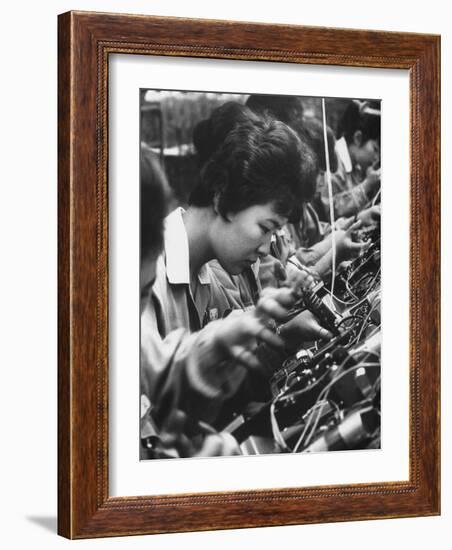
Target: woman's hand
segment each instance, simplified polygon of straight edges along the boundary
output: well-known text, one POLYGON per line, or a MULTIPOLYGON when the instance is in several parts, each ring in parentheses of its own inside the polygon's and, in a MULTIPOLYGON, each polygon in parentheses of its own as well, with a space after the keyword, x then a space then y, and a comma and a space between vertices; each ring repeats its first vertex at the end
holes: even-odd
POLYGON ((315 316, 310 311, 304 310, 291 320, 280 327, 280 334, 283 338, 287 347, 295 349, 299 348, 303 342, 322 339, 323 340, 330 340, 333 336, 330 331, 320 325, 315 316))
POLYGON ((309 275, 305 272, 298 271, 296 275, 290 273, 284 282, 289 286, 282 288, 278 288, 268 287, 262 290, 254 311, 255 316, 265 324, 268 320, 281 321, 287 317, 289 309, 293 306, 297 298, 293 291, 295 281, 294 277, 298 277, 299 285, 309 275))
POLYGON ((357 214, 357 218, 361 221, 364 226, 372 225, 379 222, 381 217, 381 205, 375 205, 363 210, 357 214))
POLYGON ((175 409, 162 428, 159 437, 160 441, 155 453, 155 458, 184 457, 232 456, 241 454, 238 444, 234 437, 230 433, 217 432, 208 425, 202 422, 197 423, 189 419, 185 412, 175 409))
POLYGON ((234 437, 228 433, 221 432, 216 434, 207 435, 202 444, 201 448, 197 453, 192 456, 196 457, 225 456, 241 455, 242 454, 234 437))
POLYGON ((234 310, 224 319, 211 322, 200 332, 192 360, 189 369, 194 378, 201 380, 210 387, 212 391, 233 393, 242 382, 247 370, 257 370, 261 369, 261 364, 255 353, 259 343, 264 343, 270 347, 282 349, 284 345, 283 339, 275 333, 276 323, 284 321, 287 317, 289 308, 295 303, 296 297, 290 288, 268 288, 263 290, 260 298, 255 308, 245 312, 241 310, 234 310))
MULTIPOLYGON (((311 312, 306 310, 300 313, 292 319, 280 326, 279 332, 284 341, 285 345, 289 347, 299 347, 301 342, 322 339, 328 340, 332 338, 332 334, 328 330, 321 326, 316 318, 311 312)), ((293 306, 295 301, 301 296, 303 291, 311 288, 316 285, 316 280, 310 272, 301 268, 290 273, 286 282, 291 287, 285 295, 275 293, 280 292, 275 289, 268 289, 269 291, 274 290, 273 294, 279 301, 284 300, 285 309, 293 306)), ((279 320, 284 321, 284 315, 287 315, 287 311, 279 310, 280 315, 279 320)), ((270 292, 267 296, 271 297, 270 292)))
POLYGON ((310 269, 305 267, 300 264, 300 267, 297 269, 292 269, 288 274, 286 281, 286 285, 291 288, 294 295, 297 299, 302 296, 303 290, 307 290, 314 287, 318 279, 318 275, 310 269))
POLYGON ((275 333, 276 325, 286 320, 290 309, 298 299, 300 294, 294 289, 308 287, 315 283, 313 277, 308 272, 300 271, 291 282, 292 288, 265 288, 255 308, 245 312, 237 309, 224 319, 209 323, 199 334, 199 339, 196 348, 196 360, 192 364, 204 382, 214 391, 227 391, 233 394, 242 382, 247 370, 260 370, 262 366, 256 354, 257 346, 262 342, 271 347, 282 349, 290 342, 331 338, 331 333, 322 327, 311 313, 306 310, 284 325, 280 335, 275 333))
MULTIPOLYGON (((235 363, 247 369, 258 369, 260 365, 255 353, 259 341, 264 342, 272 347, 281 348, 285 345, 282 339, 266 326, 269 319, 280 314, 286 316, 287 312, 281 304, 272 300, 266 300, 265 307, 262 303, 258 309, 245 312, 238 310, 234 311, 225 319, 215 322, 214 330, 211 337, 211 344, 216 355, 225 360, 231 360, 235 363)), ((219 369, 226 369, 225 365, 218 364, 216 368, 208 370, 211 374, 216 370, 220 376, 219 369)), ((231 374, 229 365, 224 375, 229 378, 231 374)))
POLYGON ((381 168, 377 167, 378 162, 373 165, 368 167, 366 173, 366 177, 363 183, 366 193, 369 197, 373 196, 378 190, 380 186, 381 178, 381 168))
POLYGON ((284 342, 273 330, 277 323, 284 321, 287 317, 289 310, 295 303, 297 298, 291 288, 273 288, 269 287, 263 290, 255 308, 246 312, 239 310, 233 311, 227 318, 217 322, 216 332, 213 336, 213 342, 224 355, 247 368, 259 368, 259 362, 254 353, 258 343, 263 342, 271 347, 280 348, 284 347, 284 342))
POLYGON ((345 226, 340 230, 335 232, 336 250, 336 263, 338 263, 357 257, 369 247, 370 243, 353 242, 352 237, 352 232, 360 228, 362 224, 361 220, 354 222, 352 217, 345 226))

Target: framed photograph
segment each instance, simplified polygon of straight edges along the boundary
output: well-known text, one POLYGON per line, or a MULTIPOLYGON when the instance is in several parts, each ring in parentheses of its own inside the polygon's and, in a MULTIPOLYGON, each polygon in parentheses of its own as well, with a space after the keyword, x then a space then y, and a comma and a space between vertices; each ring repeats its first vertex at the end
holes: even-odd
POLYGON ((440 514, 440 131, 440 37, 429 35, 80 12, 59 15, 58 197, 59 217, 58 268, 59 317, 58 350, 58 532, 67 538, 81 538, 433 515, 440 514))

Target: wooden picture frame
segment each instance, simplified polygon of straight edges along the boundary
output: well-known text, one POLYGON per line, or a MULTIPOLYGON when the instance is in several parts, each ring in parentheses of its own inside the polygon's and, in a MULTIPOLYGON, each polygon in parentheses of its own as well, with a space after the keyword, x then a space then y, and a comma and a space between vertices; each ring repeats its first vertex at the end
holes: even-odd
POLYGON ((440 74, 440 37, 431 35, 322 28, 81 12, 70 12, 59 16, 58 107, 58 207, 59 211, 58 272, 59 311, 58 316, 58 533, 69 538, 79 538, 249 527, 433 515, 440 514, 440 74), (108 82, 109 55, 117 53, 268 61, 340 66, 407 69, 410 75, 410 418, 409 481, 196 494, 169 495, 146 497, 110 497, 108 489, 108 180, 108 82))

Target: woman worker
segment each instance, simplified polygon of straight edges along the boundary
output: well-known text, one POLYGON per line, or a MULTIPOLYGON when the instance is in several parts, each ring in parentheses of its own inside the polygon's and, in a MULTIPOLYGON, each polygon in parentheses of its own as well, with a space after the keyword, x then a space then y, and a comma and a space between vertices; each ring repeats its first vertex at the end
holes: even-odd
MULTIPOLYGON (((293 109, 294 102, 301 102, 300 98, 291 96, 259 96, 251 95, 246 103, 257 115, 270 117, 286 122, 298 135, 304 148, 304 157, 310 154, 314 157, 314 167, 315 175, 311 178, 304 203, 300 205, 301 211, 300 218, 296 224, 288 224, 277 240, 279 255, 284 266, 288 256, 295 254, 297 260, 323 278, 331 270, 332 256, 331 227, 329 223, 321 222, 311 202, 318 193, 317 188, 323 189, 326 166, 323 124, 315 118, 303 118, 302 111, 293 109)), ((337 219, 335 225, 336 263, 350 259, 364 250, 365 244, 352 242, 352 234, 362 223, 367 225, 379 217, 379 206, 362 211, 353 211, 357 218, 337 219)), ((327 136, 328 154, 330 158, 330 168, 334 173, 338 168, 334 135, 331 129, 327 127, 327 136)), ((274 281, 271 261, 267 260, 261 268, 259 275, 262 281, 274 281)), ((343 195, 337 197, 338 202, 345 200, 343 195)))
POLYGON ((155 279, 156 263, 163 247, 163 223, 169 200, 169 186, 156 156, 146 146, 141 147, 141 256, 140 279, 141 294, 140 303, 141 314, 140 369, 141 403, 141 458, 189 456, 212 456, 238 454, 238 449, 235 440, 227 434, 205 433, 205 427, 201 429, 199 422, 211 402, 226 391, 232 391, 230 381, 235 368, 255 368, 259 362, 251 351, 256 337, 274 346, 282 346, 281 339, 266 328, 264 320, 283 317, 295 299, 287 288, 262 298, 253 312, 249 312, 235 320, 231 317, 211 323, 203 330, 193 333, 183 328, 172 330, 162 339, 155 324, 153 286, 155 279))
MULTIPOLYGON (((334 198, 333 203, 335 217, 346 217, 355 215, 366 209, 370 202, 378 193, 380 189, 381 172, 380 167, 380 145, 381 123, 380 110, 373 107, 371 102, 355 100, 351 100, 340 119, 338 127, 338 138, 335 149, 338 159, 338 170, 333 174, 332 181, 334 198)), ((316 206, 320 219, 329 220, 329 198, 326 180, 324 177, 320 182, 316 206)))
MULTIPOLYGON (((209 265, 214 258, 229 275, 238 275, 269 253, 272 233, 283 225, 298 212, 295 206, 302 202, 304 192, 301 147, 300 140, 292 130, 282 122, 261 119, 243 106, 243 120, 234 125, 203 167, 198 185, 192 192, 188 210, 178 208, 166 218, 164 238, 164 253, 158 261, 154 293, 154 309, 155 323, 162 337, 177 328, 183 327, 193 331, 199 330, 210 322, 227 316, 231 311, 242 307, 241 301, 225 287, 209 265)), ((291 334, 296 330, 299 341, 330 338, 331 334, 319 324, 309 312, 304 312, 284 325, 281 335, 287 330, 291 334)), ((247 372, 243 369, 234 375, 234 391, 222 396, 225 400, 237 391, 247 372)), ((214 405, 221 409, 221 399, 217 399, 214 405)), ((218 129, 213 124, 211 131, 213 136, 218 129)))

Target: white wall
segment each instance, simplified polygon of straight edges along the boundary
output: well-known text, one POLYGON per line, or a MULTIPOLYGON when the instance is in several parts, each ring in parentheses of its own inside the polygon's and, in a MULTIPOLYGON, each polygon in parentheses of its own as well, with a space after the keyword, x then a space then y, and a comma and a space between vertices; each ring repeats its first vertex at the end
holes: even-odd
MULTIPOLYGON (((447 11, 448 2, 432 0, 406 3, 382 0, 374 4, 348 1, 296 2, 285 0, 270 3, 230 0, 222 3, 174 0, 55 1, 28 3, 18 1, 3 3, 0 23, 2 76, 0 87, 1 190, 0 211, 0 359, 2 378, 0 386, 1 428, 0 432, 1 464, 0 471, 1 539, 3 548, 43 547, 48 549, 82 543, 84 548, 116 547, 143 548, 151 545, 158 549, 189 546, 204 548, 251 547, 366 548, 370 549, 399 544, 415 549, 429 547, 448 548, 447 535, 452 535, 451 458, 450 430, 451 405, 443 398, 443 513, 442 517, 187 534, 102 540, 72 543, 56 536, 56 239, 56 126, 57 14, 72 9, 199 17, 210 18, 438 33, 442 33, 443 131, 443 183, 452 179, 445 152, 451 149, 451 108, 447 101, 452 69, 450 17, 447 11)), ((445 336, 451 332, 450 291, 444 283, 443 296, 443 397, 452 389, 449 359, 452 349, 445 336)), ((444 222, 443 227, 443 282, 450 276, 451 194, 449 185, 443 185, 444 222)))

